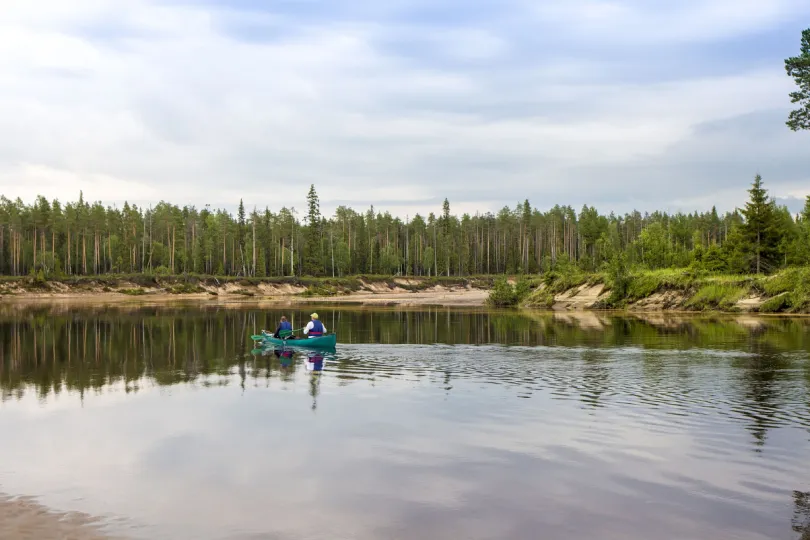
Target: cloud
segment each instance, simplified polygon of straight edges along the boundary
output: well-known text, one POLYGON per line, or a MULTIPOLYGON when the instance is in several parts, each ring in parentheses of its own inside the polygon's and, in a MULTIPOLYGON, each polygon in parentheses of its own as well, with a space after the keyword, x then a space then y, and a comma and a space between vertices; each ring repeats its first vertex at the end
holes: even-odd
POLYGON ((438 5, 421 0, 399 0, 366 10, 355 0, 274 4, 246 1, 232 3, 78 0, 68 8, 55 4, 45 8, 14 0, 0 14, 0 116, 0 192, 6 196, 74 198, 81 188, 88 199, 120 204, 125 200, 234 207, 239 200, 276 210, 285 205, 303 208, 308 185, 315 184, 327 214, 340 203, 361 208, 377 200, 400 213, 438 211, 445 196, 455 208, 492 210, 528 198, 537 206, 593 204, 604 210, 654 209, 676 203, 725 207, 732 192, 744 198, 749 177, 760 171, 778 195, 802 196, 810 150, 806 136, 785 129, 790 82, 781 69, 781 58, 795 52, 775 50, 770 61, 713 65, 709 48, 753 35, 776 38, 797 16, 810 12, 805 3, 783 0, 731 9, 728 0, 690 1, 666 8, 655 2, 548 2, 540 6, 519 1, 438 5), (664 70, 661 61, 692 55, 664 70))
POLYGON ((539 20, 562 26, 568 34, 578 37, 608 40, 608 45, 615 44, 714 42, 741 35, 760 33, 765 29, 788 21, 800 14, 808 14, 810 10, 806 3, 795 0, 774 0, 767 2, 756 0, 687 0, 667 4, 645 0, 572 0, 546 2, 535 5, 534 14, 539 20))

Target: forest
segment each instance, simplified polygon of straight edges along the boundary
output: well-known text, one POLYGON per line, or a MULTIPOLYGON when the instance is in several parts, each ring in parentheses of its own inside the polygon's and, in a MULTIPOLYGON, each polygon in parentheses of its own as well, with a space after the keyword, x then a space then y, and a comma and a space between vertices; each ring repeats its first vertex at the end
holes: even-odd
POLYGON ((322 216, 315 186, 309 188, 307 213, 300 219, 295 208, 252 210, 248 213, 241 201, 237 213, 163 202, 147 209, 126 203, 120 208, 87 202, 80 193, 78 200, 64 203, 41 196, 30 204, 0 196, 0 275, 53 277, 140 273, 160 275, 188 274, 255 277, 292 276, 343 276, 361 274, 439 276, 543 273, 573 266, 585 272, 596 272, 620 258, 627 266, 640 269, 693 268, 722 273, 772 273, 788 266, 810 265, 810 195, 801 213, 794 215, 770 198, 760 176, 755 176, 745 207, 719 215, 717 211, 669 214, 665 212, 606 214, 586 205, 578 211, 569 206, 557 206, 542 212, 526 201, 493 213, 453 215, 450 202, 445 200, 439 212, 404 220, 373 207, 361 212, 341 205, 332 216, 322 216))

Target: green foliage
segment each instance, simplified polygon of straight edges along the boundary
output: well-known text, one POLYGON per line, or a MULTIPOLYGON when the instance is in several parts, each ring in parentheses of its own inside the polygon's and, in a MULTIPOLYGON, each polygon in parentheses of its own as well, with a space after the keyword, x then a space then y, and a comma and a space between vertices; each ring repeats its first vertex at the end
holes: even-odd
POLYGON ((543 278, 543 282, 550 293, 554 294, 558 294, 588 282, 589 274, 583 271, 566 259, 561 259, 554 270, 546 273, 543 278))
POLYGON ((785 293, 768 299, 760 306, 759 311, 762 313, 780 313, 789 310, 791 306, 790 295, 785 293))
POLYGON ((622 307, 628 303, 647 298, 656 293, 667 291, 687 291, 692 287, 698 274, 693 271, 666 269, 651 271, 640 271, 628 272, 625 268, 620 272, 615 268, 608 272, 608 285, 611 290, 611 294, 608 298, 606 307, 622 307), (617 291, 615 281, 620 277, 623 284, 617 291))
POLYGON ((718 309, 728 311, 732 311, 736 309, 736 303, 744 297, 748 291, 747 287, 727 283, 715 282, 702 285, 696 294, 687 302, 686 306, 691 309, 704 310, 718 309))
POLYGON ((642 255, 642 261, 649 269, 657 269, 665 267, 669 264, 670 252, 670 244, 666 236, 666 232, 661 222, 655 222, 641 232, 638 242, 642 255))
POLYGON ((728 271, 728 264, 726 255, 720 247, 716 244, 712 244, 706 251, 698 268, 709 272, 718 273, 728 271))
POLYGON ((47 282, 44 271, 41 268, 35 272, 32 272, 31 281, 31 286, 38 288, 44 288, 47 282))
POLYGON ((446 199, 435 214, 402 218, 370 208, 366 213, 340 206, 333 216, 322 216, 314 184, 310 188, 303 220, 292 207, 247 214, 243 202, 234 216, 227 211, 177 206, 164 202, 147 209, 126 203, 119 209, 80 200, 64 204, 39 197, 32 206, 0 196, 0 275, 28 276, 42 268, 46 278, 126 274, 166 278, 177 273, 245 278, 321 276, 328 272, 340 276, 367 274, 460 277, 488 274, 533 274, 553 272, 546 280, 556 289, 587 279, 588 273, 606 269, 621 253, 628 272, 687 267, 697 271, 741 273, 756 271, 757 254, 762 272, 774 272, 790 265, 810 265, 810 208, 798 218, 769 201, 760 181, 745 212, 669 214, 662 212, 600 215, 596 209, 585 205, 578 214, 573 208, 559 205, 541 212, 526 200, 493 213, 454 216, 446 199))
POLYGON ((311 275, 323 275, 323 267, 322 263, 323 255, 321 241, 322 230, 321 225, 321 217, 318 196, 313 185, 311 185, 307 196, 308 212, 307 216, 306 245, 304 265, 304 273, 311 275))
POLYGON ((118 291, 119 293, 131 296, 139 296, 147 294, 145 290, 143 289, 127 288, 129 289, 122 289, 118 291))
POLYGON ((424 250, 422 265, 426 270, 428 275, 436 275, 436 271, 434 263, 435 253, 434 248, 429 247, 424 250))
POLYGON ((769 296, 776 296, 784 293, 796 291, 801 286, 802 282, 806 282, 810 277, 810 269, 806 268, 791 268, 770 277, 763 281, 763 286, 764 292, 769 296))
POLYGON ((550 309, 554 306, 555 299, 554 295, 543 285, 531 291, 523 303, 524 307, 533 308, 550 309))
POLYGON ((503 307, 514 306, 517 304, 517 300, 513 286, 508 282, 505 276, 501 276, 496 280, 493 288, 490 292, 487 301, 489 305, 497 307, 503 307))
POLYGON ((810 29, 805 29, 802 34, 799 56, 789 58, 785 60, 785 68, 788 75, 793 78, 798 89, 790 94, 791 103, 799 105, 797 109, 791 111, 787 124, 791 130, 795 131, 810 129, 810 29))
POLYGON ((340 290, 336 286, 325 284, 309 285, 301 295, 301 296, 308 297, 335 296, 340 294, 340 290))
POLYGON ((777 268, 779 263, 779 246, 782 238, 783 232, 779 225, 775 204, 769 198, 763 186, 761 175, 756 175, 753 185, 749 190, 750 198, 742 211, 745 221, 741 228, 743 238, 746 243, 746 250, 750 255, 750 270, 758 274, 764 272, 771 272, 777 268))
POLYGON ((510 284, 505 276, 501 276, 496 279, 492 289, 487 299, 487 303, 494 307, 512 307, 518 305, 529 296, 532 289, 532 283, 527 279, 522 277, 518 279, 515 285, 510 284))
POLYGON ((175 285, 167 289, 171 294, 192 294, 196 293, 205 292, 205 290, 199 286, 191 283, 180 283, 182 284, 175 285))
POLYGON ((627 266, 626 257, 624 253, 617 253, 610 262, 607 267, 607 273, 606 286, 611 292, 607 302, 611 306, 618 306, 625 302, 628 297, 629 290, 631 282, 627 266))
POLYGON ((778 312, 782 311, 803 312, 810 306, 810 268, 792 268, 766 279, 762 286, 765 294, 771 297, 760 309, 765 312, 778 312))

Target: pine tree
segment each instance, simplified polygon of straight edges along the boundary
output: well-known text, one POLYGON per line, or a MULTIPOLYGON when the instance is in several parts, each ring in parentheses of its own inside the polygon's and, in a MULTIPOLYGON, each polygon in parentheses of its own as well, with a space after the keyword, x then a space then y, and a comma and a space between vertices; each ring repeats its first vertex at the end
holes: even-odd
POLYGON ((245 255, 246 220, 246 214, 242 198, 240 200, 238 211, 238 227, 237 231, 239 250, 239 257, 241 262, 240 266, 244 275, 247 275, 245 255))
POLYGON ((790 94, 791 103, 798 104, 799 108, 791 112, 787 124, 792 131, 805 130, 810 130, 810 29, 803 30, 799 56, 789 58, 785 60, 785 67, 787 74, 793 78, 799 90, 790 94))
POLYGON ((307 196, 308 210, 307 220, 308 224, 306 231, 306 247, 304 269, 304 273, 310 275, 319 275, 323 273, 320 253, 321 219, 319 205, 319 199, 313 184, 311 186, 307 196))
POLYGON ((748 190, 751 198, 742 211, 745 221, 741 229, 745 243, 745 247, 750 256, 750 267, 758 274, 765 270, 773 270, 778 264, 781 235, 778 229, 778 221, 774 204, 769 198, 760 175, 756 175, 752 188, 748 190))
POLYGON ((451 250, 450 241, 450 207, 448 199, 446 197, 443 202, 442 225, 442 247, 445 257, 445 272, 448 277, 450 274, 450 254, 451 250))

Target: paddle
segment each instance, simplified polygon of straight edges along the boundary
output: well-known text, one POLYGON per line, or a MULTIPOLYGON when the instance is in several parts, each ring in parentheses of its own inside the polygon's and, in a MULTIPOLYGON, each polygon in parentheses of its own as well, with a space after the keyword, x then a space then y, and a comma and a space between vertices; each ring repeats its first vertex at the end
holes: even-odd
MULTIPOLYGON (((280 339, 287 339, 295 332, 303 330, 303 326, 302 328, 291 330, 283 330, 279 332, 280 339)), ((273 335, 264 330, 262 330, 262 335, 252 335, 251 338, 255 341, 260 341, 265 340, 267 336, 271 336, 273 335)))

